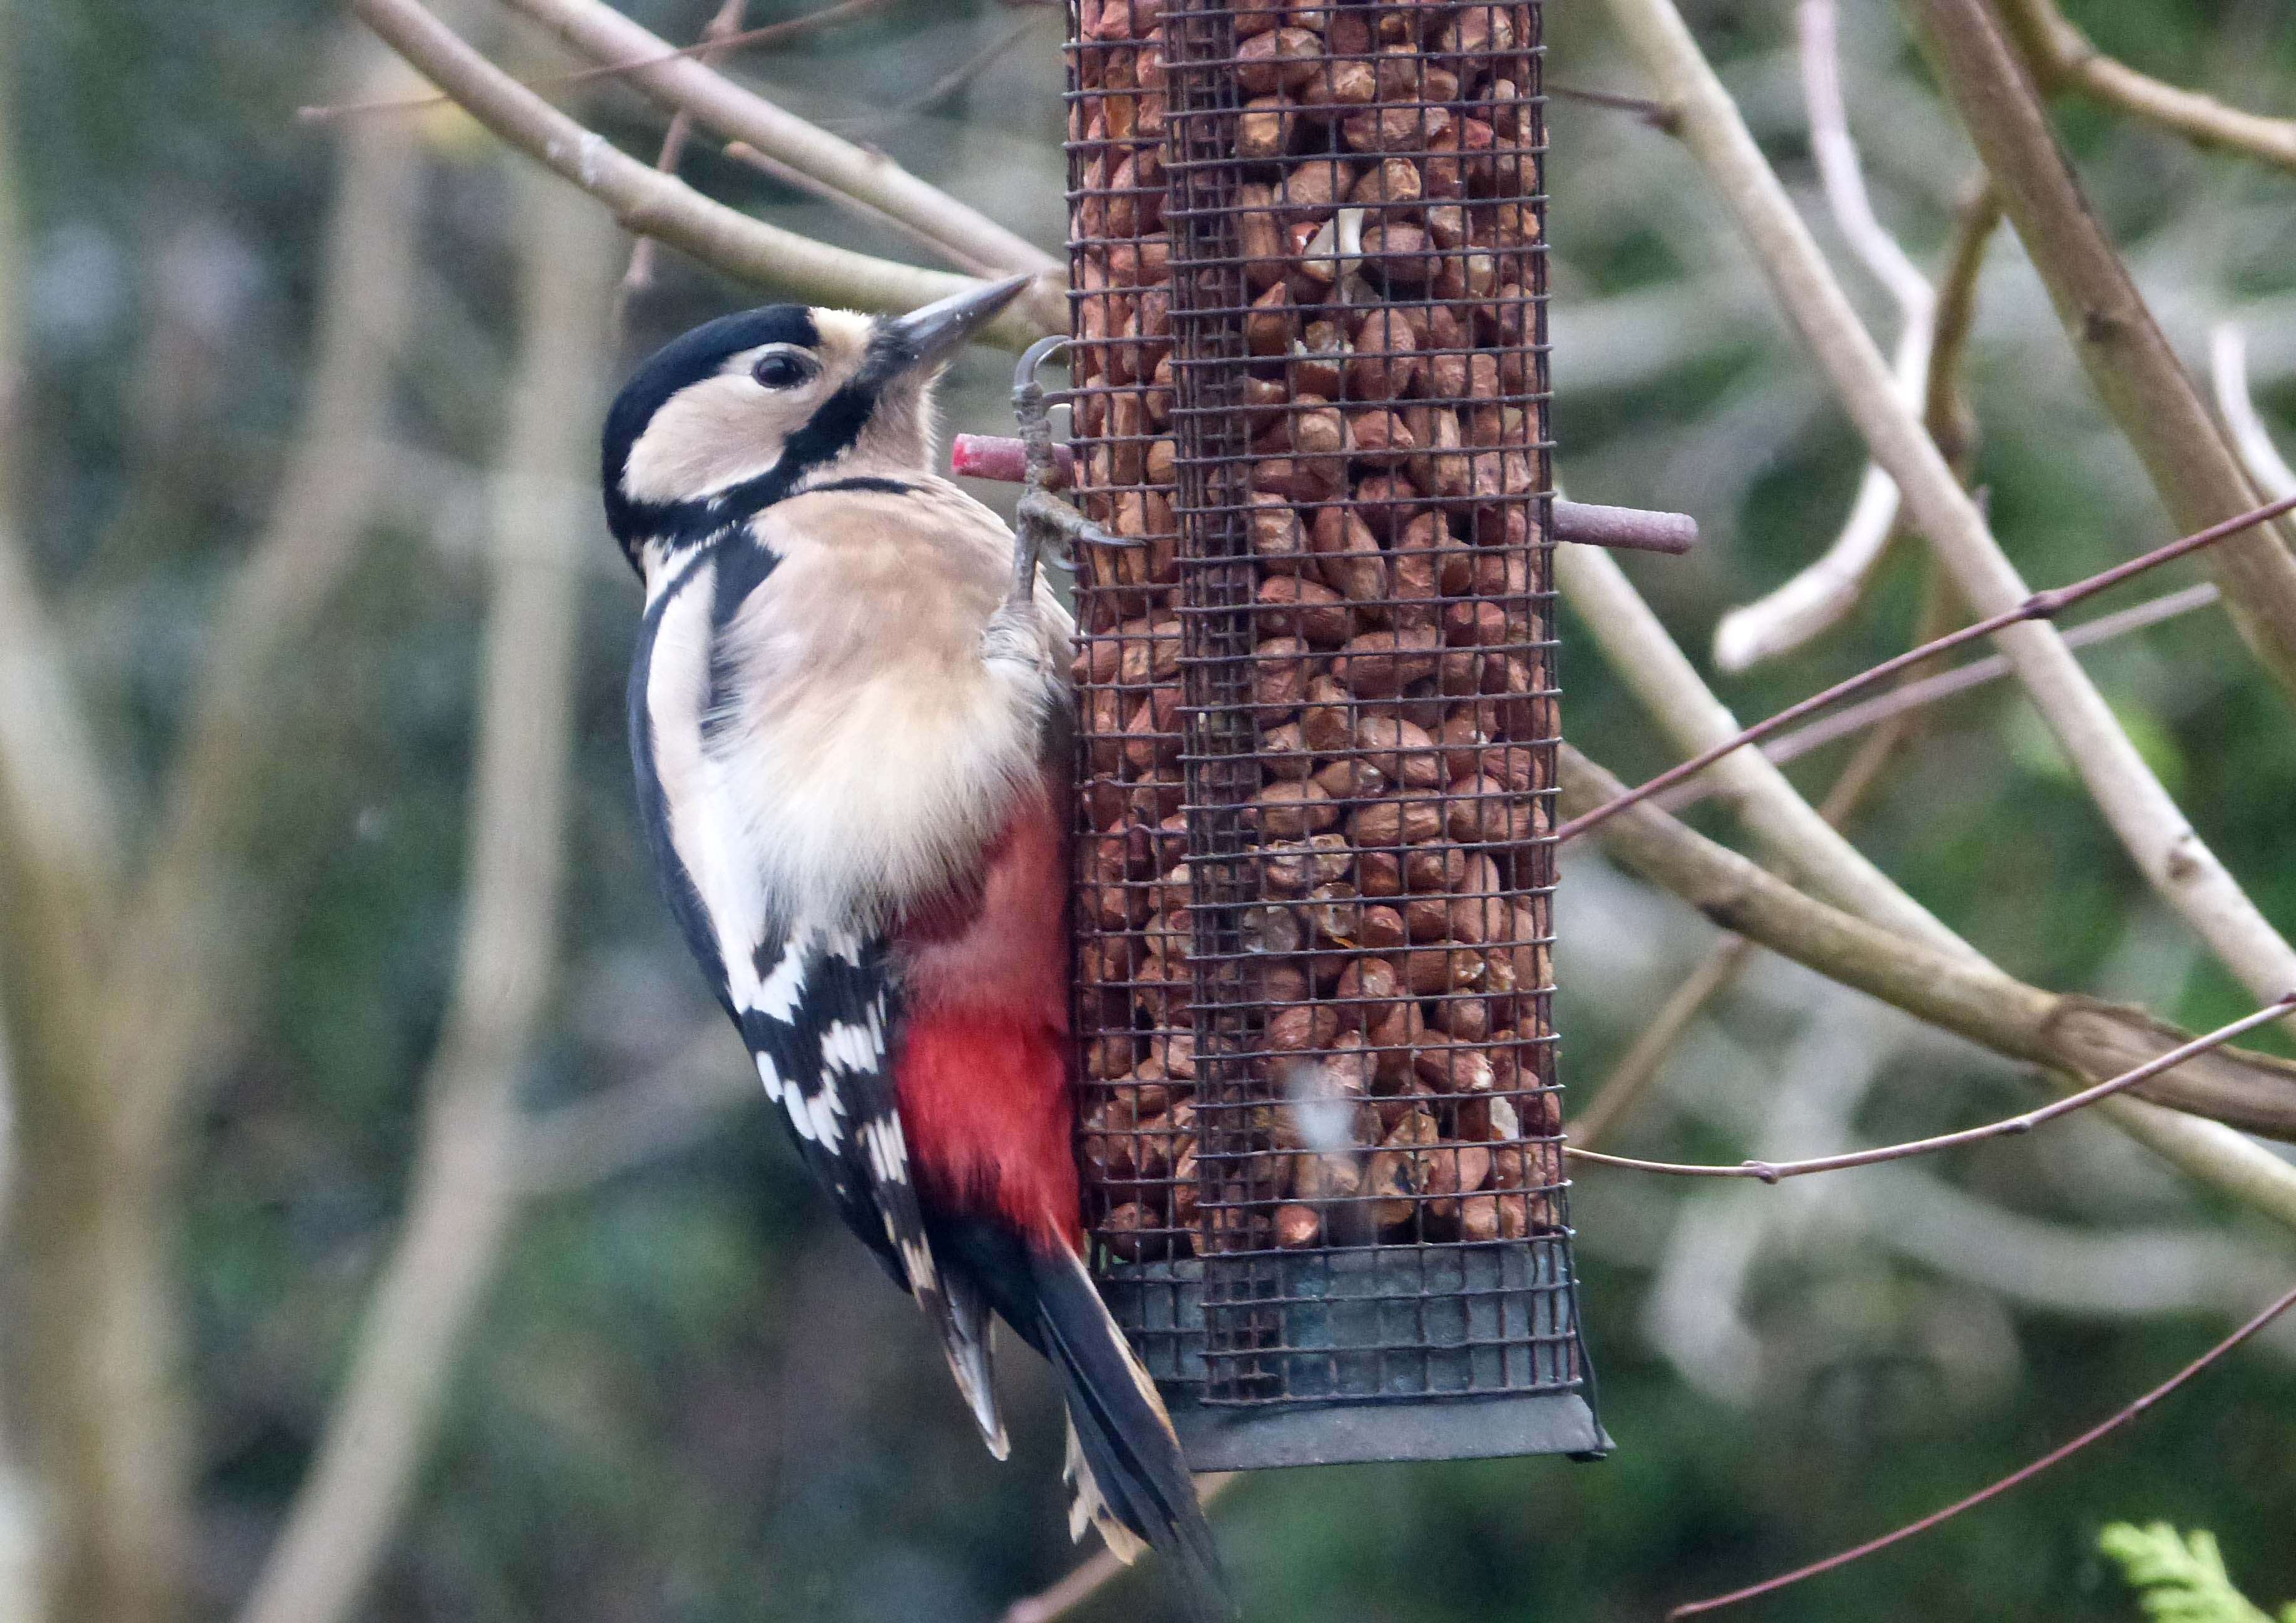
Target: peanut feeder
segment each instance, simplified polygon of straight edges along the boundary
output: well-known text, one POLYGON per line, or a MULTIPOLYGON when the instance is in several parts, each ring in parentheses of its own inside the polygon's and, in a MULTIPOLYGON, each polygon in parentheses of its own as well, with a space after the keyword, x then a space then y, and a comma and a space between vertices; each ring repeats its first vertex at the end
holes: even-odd
POLYGON ((1078 573, 1077 905, 1081 1163, 1102 1288, 1158 1379, 1198 1468, 1605 1449, 1579 1332, 1560 1138, 1550 961, 1556 737, 1538 5, 1399 0, 1073 0, 1069 61, 1073 493, 1091 520, 1142 546, 1085 550, 1078 573))

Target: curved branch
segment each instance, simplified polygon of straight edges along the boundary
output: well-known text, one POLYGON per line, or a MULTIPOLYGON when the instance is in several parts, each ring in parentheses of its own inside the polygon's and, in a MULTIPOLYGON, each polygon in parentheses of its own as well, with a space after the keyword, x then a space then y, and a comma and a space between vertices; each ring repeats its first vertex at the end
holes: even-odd
MULTIPOLYGON (((718 203, 620 152, 497 69, 443 26, 416 0, 353 0, 354 12, 406 59, 499 137, 607 205, 626 229, 650 234, 737 278, 775 287, 800 299, 875 312, 905 311, 977 284, 971 279, 898 264, 835 247, 768 225, 718 203)), ((1017 306, 982 330, 984 340, 1018 351, 1046 331, 1017 306)))
POLYGON ((2296 473, 2280 454, 2253 402, 2248 385, 2245 336, 2237 323, 2220 323, 2210 334, 2211 373, 2218 406, 2246 469, 2262 489, 2276 497, 2296 495, 2296 473))
POLYGON ((2059 10, 2054 0, 2000 0, 2004 17, 2016 35, 2025 61, 2041 85, 2052 94, 2072 87, 2112 108, 2155 124, 2202 146, 2242 153, 2296 172, 2296 120, 2257 115, 2141 73, 2100 51, 2059 10))

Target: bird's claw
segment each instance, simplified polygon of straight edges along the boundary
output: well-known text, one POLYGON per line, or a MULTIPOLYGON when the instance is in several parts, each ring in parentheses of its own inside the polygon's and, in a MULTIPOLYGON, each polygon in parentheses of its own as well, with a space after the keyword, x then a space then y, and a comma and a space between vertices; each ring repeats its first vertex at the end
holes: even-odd
POLYGON ((1081 545, 1134 548, 1145 543, 1111 535, 1052 491, 1056 468, 1046 391, 1037 374, 1043 363, 1068 345, 1069 340, 1056 336, 1040 340, 1025 351, 1016 367, 1013 403, 1026 458, 1025 485, 1016 509, 1014 576, 1010 602, 1032 602, 1039 566, 1047 563, 1072 573, 1075 549, 1081 545))

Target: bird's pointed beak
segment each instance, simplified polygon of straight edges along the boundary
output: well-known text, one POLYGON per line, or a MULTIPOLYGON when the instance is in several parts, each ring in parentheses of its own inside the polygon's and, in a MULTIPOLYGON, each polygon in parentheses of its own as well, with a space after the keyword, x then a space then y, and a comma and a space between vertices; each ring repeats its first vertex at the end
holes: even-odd
POLYGON ((1024 274, 963 291, 881 324, 875 342, 887 374, 936 367, 949 358, 979 329, 1005 308, 1036 279, 1024 274))

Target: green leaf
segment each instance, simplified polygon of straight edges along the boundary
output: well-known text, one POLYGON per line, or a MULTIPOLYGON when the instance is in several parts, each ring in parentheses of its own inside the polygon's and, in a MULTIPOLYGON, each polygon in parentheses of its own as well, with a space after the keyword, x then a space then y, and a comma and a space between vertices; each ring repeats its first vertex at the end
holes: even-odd
MULTIPOLYGON (((2214 1536, 2203 1530, 2183 1536, 2166 1522, 2143 1528, 2119 1522, 2105 1527, 2099 1535, 2098 1549, 2120 1566, 2124 1578, 2138 1593, 2144 1612, 2156 1623, 2275 1623, 2273 1619, 2249 1601, 2233 1586, 2214 1536)), ((2296 1604, 2284 1609, 2278 1623, 2296 1623, 2296 1604)))

